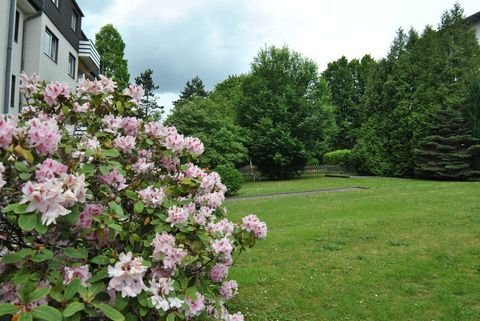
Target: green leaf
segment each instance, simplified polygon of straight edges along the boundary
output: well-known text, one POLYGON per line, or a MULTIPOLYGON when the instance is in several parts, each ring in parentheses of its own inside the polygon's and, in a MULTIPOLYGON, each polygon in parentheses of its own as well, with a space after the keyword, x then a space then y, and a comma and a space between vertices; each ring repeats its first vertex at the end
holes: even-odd
POLYGON ((45 261, 49 260, 53 258, 53 253, 52 251, 45 248, 36 253, 37 254, 32 255, 31 260, 36 263, 45 261))
POLYGON ((195 287, 191 287, 187 289, 185 293, 186 293, 187 296, 193 300, 196 300, 196 294, 198 291, 199 290, 195 287))
POLYGON ((118 150, 114 149, 105 149, 104 148, 103 153, 106 157, 116 157, 120 156, 120 154, 118 150))
POLYGON ((36 223, 35 230, 40 234, 45 234, 48 230, 48 226, 42 224, 41 220, 37 220, 37 225, 36 223))
POLYGON ((95 257, 90 261, 98 265, 108 265, 109 263, 109 257, 102 255, 100 255, 95 257))
POLYGON ((62 321, 62 315, 59 310, 50 306, 44 305, 40 306, 39 306, 32 310, 33 316, 36 318, 48 321, 62 321))
POLYGON ((105 316, 114 321, 124 321, 125 319, 123 315, 117 310, 106 304, 99 303, 95 304, 96 303, 92 304, 98 309, 102 311, 105 315, 105 316))
POLYGON ((36 227, 39 216, 39 215, 35 213, 33 214, 21 215, 18 220, 18 224, 21 229, 25 231, 30 231, 34 229, 36 227))
POLYGON ((33 154, 32 154, 30 150, 24 149, 22 146, 18 145, 14 148, 16 154, 20 156, 25 159, 28 163, 32 164, 34 160, 33 154))
POLYGON ((19 316, 19 317, 18 321, 31 321, 33 320, 32 313, 28 312, 22 312, 19 316))
POLYGON ((86 249, 84 248, 73 248, 69 247, 64 250, 64 254, 69 257, 79 259, 84 259, 88 258, 88 253, 86 249))
POLYGON ((107 165, 101 165, 99 168, 99 169, 101 173, 101 174, 106 175, 109 173, 112 168, 111 166, 107 165))
POLYGON ((30 301, 31 302, 36 301, 46 296, 50 291, 50 289, 48 288, 39 288, 35 290, 34 290, 29 297, 30 301))
POLYGON ((7 315, 12 315, 16 313, 19 309, 19 307, 12 304, 4 303, 6 304, 0 304, 0 316, 7 315))
POLYGON ((133 191, 129 190, 127 190, 126 189, 125 194, 127 197, 128 198, 132 200, 137 200, 138 198, 137 193, 133 191))
POLYGON ((15 214, 23 214, 27 213, 28 204, 19 204, 13 209, 15 210, 13 210, 15 214))
POLYGON ((125 217, 123 209, 120 205, 113 201, 112 201, 107 204, 109 204, 109 208, 117 215, 121 217, 125 217))
POLYGON ((175 315, 172 311, 172 313, 169 313, 167 317, 166 321, 174 321, 175 319, 175 315))
POLYGON ((117 231, 121 232, 123 230, 121 226, 115 223, 109 223, 108 226, 110 228, 117 231))
POLYGON ((83 303, 77 302, 72 302, 67 306, 63 312, 63 316, 65 317, 69 317, 85 308, 85 306, 83 303))
POLYGON ((19 174, 19 177, 23 180, 25 181, 30 179, 32 175, 31 173, 25 173, 23 172, 19 174))
POLYGON ((104 269, 99 270, 97 273, 92 276, 89 280, 90 283, 94 283, 107 277, 108 275, 107 269, 104 268, 104 269))
POLYGON ((26 172, 30 169, 27 166, 24 162, 15 162, 15 167, 18 171, 22 172, 26 172))
POLYGON ((64 301, 68 301, 72 299, 81 287, 81 282, 79 278, 74 278, 67 286, 65 289, 64 294, 64 301))
POLYGON ((96 166, 92 164, 83 164, 82 169, 81 167, 81 172, 82 172, 88 175, 89 174, 94 174, 96 170, 96 166))
POLYGON ((17 206, 21 205, 22 204, 14 203, 12 204, 11 204, 7 206, 2 209, 2 213, 8 213, 14 211, 17 206))
POLYGON ((142 213, 144 208, 144 206, 143 202, 139 201, 135 203, 134 208, 134 212, 138 214, 142 213))
POLYGON ((71 212, 70 213, 63 217, 66 222, 71 225, 73 225, 78 221, 80 212, 80 208, 78 202, 76 205, 71 208, 70 209, 71 212))
POLYGON ((2 257, 2 262, 6 264, 14 264, 20 262, 24 258, 16 253, 10 253, 2 257))

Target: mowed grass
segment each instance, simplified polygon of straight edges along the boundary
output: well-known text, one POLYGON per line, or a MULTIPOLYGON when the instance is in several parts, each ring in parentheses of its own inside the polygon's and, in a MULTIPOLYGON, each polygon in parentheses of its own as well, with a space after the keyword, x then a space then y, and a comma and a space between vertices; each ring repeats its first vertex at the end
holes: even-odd
POLYGON ((240 293, 229 306, 234 311, 238 309, 244 312, 247 320, 381 320, 480 321, 480 182, 442 182, 379 178, 348 179, 318 177, 282 182, 269 182, 249 183, 243 186, 241 195, 246 195, 348 186, 366 186, 369 190, 362 190, 227 201, 230 218, 236 220, 249 213, 255 213, 269 225, 268 238, 240 257, 229 276, 239 282, 240 293))

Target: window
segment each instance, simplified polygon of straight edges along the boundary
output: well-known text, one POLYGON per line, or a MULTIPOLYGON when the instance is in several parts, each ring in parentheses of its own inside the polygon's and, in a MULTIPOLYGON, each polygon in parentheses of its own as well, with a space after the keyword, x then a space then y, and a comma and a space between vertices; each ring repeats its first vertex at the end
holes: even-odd
POLYGON ((10 101, 10 107, 15 107, 15 95, 16 81, 16 77, 17 76, 13 75, 11 77, 11 84, 10 101))
POLYGON ((14 40, 17 44, 18 42, 19 26, 20 15, 19 11, 16 11, 15 20, 14 38, 14 40))
POLYGON ((74 31, 76 31, 78 17, 76 13, 74 12, 73 11, 71 18, 71 29, 74 31))
POLYGON ((48 56, 54 61, 57 62, 58 44, 58 38, 54 36, 52 32, 47 28, 46 27, 44 38, 44 53, 48 56))
POLYGON ((74 79, 75 79, 76 63, 76 59, 70 52, 69 56, 68 67, 68 74, 74 79))

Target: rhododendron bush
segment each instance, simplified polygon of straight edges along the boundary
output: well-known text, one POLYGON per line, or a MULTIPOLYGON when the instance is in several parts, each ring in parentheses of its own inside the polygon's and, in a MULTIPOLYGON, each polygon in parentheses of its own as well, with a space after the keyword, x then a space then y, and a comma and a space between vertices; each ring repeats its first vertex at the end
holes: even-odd
POLYGON ((247 215, 238 225, 230 222, 222 205, 226 189, 217 173, 205 171, 193 163, 203 153, 203 145, 198 139, 181 135, 174 127, 165 127, 161 123, 136 118, 143 89, 132 85, 121 93, 112 80, 101 76, 99 80, 80 80, 74 92, 64 83, 43 83, 22 73, 21 91, 29 101, 19 116, 0 115, 0 319, 25 320, 37 319, 50 320, 243 320, 242 313, 228 311, 224 304, 238 293, 238 283, 227 279, 229 269, 239 254, 258 240, 266 237, 266 225, 254 215, 247 215))

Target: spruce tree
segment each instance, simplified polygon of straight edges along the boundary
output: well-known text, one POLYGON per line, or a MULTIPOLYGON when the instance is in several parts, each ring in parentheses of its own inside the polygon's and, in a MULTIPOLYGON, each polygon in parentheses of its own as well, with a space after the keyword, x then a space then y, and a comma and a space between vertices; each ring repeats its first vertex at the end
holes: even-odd
POLYGON ((173 105, 176 107, 181 105, 189 101, 193 100, 194 97, 207 97, 208 93, 205 89, 203 82, 199 77, 200 76, 195 76, 191 81, 187 81, 187 82, 184 88, 180 93, 179 99, 173 102, 173 105))
POLYGON ((145 117, 152 116, 156 119, 160 119, 163 112, 164 107, 158 104, 158 99, 155 95, 155 92, 159 87, 154 81, 152 77, 153 70, 149 68, 143 72, 137 77, 135 79, 135 83, 142 86, 145 92, 144 96, 141 101, 142 113, 141 117, 145 117))
POLYGON ((451 108, 444 108, 431 115, 427 129, 427 136, 420 140, 418 148, 415 151, 415 168, 414 172, 416 177, 423 178, 450 180, 463 180, 478 177, 480 172, 473 169, 473 159, 480 149, 480 140, 472 136, 468 130, 468 126, 460 112, 451 108))

